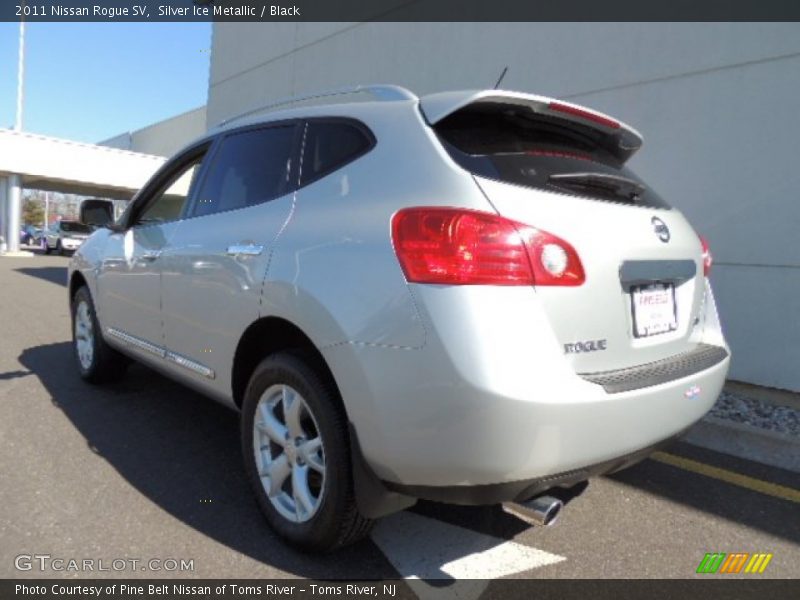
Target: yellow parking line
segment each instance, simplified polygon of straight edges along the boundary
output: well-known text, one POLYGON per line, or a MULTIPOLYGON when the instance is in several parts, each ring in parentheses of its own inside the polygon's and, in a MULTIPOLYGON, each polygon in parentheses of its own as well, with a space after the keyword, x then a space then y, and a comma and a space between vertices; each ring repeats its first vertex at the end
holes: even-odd
POLYGON ((650 458, 656 461, 719 480, 747 489, 767 495, 797 503, 800 503, 800 490, 776 484, 751 477, 732 471, 712 466, 704 463, 663 452, 654 452, 650 458))

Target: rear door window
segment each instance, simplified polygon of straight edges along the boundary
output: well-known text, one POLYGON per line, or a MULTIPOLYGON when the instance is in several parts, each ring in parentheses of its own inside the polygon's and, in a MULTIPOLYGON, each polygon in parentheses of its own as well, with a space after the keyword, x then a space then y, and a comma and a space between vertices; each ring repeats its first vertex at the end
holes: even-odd
POLYGON ((290 124, 256 129, 230 134, 223 138, 197 195, 192 216, 201 216, 256 205, 284 195, 289 189, 289 177, 291 170, 291 158, 297 125, 290 124))
POLYGON ((448 152, 461 166, 474 174, 509 183, 560 193, 589 197, 595 199, 654 208, 670 208, 661 197, 648 186, 604 145, 607 141, 590 127, 554 117, 536 113, 529 108, 509 104, 487 103, 468 107, 456 112, 435 125, 435 129, 448 152))
POLYGON ((359 123, 348 120, 324 120, 320 121, 312 120, 307 123, 301 172, 300 185, 306 185, 351 162, 371 149, 374 143, 374 138, 367 128, 359 123))

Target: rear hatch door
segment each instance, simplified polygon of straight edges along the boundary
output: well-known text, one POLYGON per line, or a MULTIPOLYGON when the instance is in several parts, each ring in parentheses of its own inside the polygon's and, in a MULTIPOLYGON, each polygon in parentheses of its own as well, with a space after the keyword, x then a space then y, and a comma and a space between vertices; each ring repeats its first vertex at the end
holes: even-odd
POLYGON ((536 286, 536 292, 567 358, 577 372, 586 373, 622 369, 666 358, 692 349, 697 343, 691 338, 704 295, 701 241, 685 219, 624 164, 643 142, 635 130, 603 114, 547 98, 507 92, 488 92, 440 94, 421 99, 422 110, 453 159, 470 173, 500 215, 554 234, 570 243, 578 253, 586 275, 585 282, 578 287, 536 286))

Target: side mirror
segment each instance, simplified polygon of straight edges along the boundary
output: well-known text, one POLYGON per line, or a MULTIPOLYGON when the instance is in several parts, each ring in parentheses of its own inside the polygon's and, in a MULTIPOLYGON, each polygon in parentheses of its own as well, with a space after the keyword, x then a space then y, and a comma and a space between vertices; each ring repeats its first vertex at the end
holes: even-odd
POLYGON ((114 222, 114 207, 113 202, 109 200, 93 199, 87 199, 82 202, 80 207, 79 216, 80 222, 90 226, 111 228, 114 222))

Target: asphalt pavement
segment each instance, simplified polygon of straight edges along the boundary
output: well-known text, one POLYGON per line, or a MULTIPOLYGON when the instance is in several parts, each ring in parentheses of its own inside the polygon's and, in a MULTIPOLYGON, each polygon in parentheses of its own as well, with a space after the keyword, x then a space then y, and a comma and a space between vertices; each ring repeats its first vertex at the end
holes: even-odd
POLYGON ((379 522, 368 540, 328 556, 308 556, 287 548, 269 531, 248 488, 239 455, 237 414, 143 367, 133 366, 122 383, 92 388, 78 378, 71 353, 66 283, 67 257, 37 255, 29 258, 0 258, 0 577, 150 577, 368 579, 404 577, 416 593, 460 589, 459 597, 476 596, 467 578, 665 578, 730 577, 795 578, 800 576, 800 474, 678 442, 655 457, 622 472, 591 481, 586 491, 566 507, 558 524, 550 528, 531 528, 495 507, 470 508, 424 503, 379 522), (695 571, 707 552, 771 553, 773 557, 761 575, 698 575, 695 571), (91 560, 94 570, 56 570, 51 559, 91 560), (191 562, 190 570, 173 570, 170 560, 191 562), (24 558, 45 555, 50 559, 24 558))

